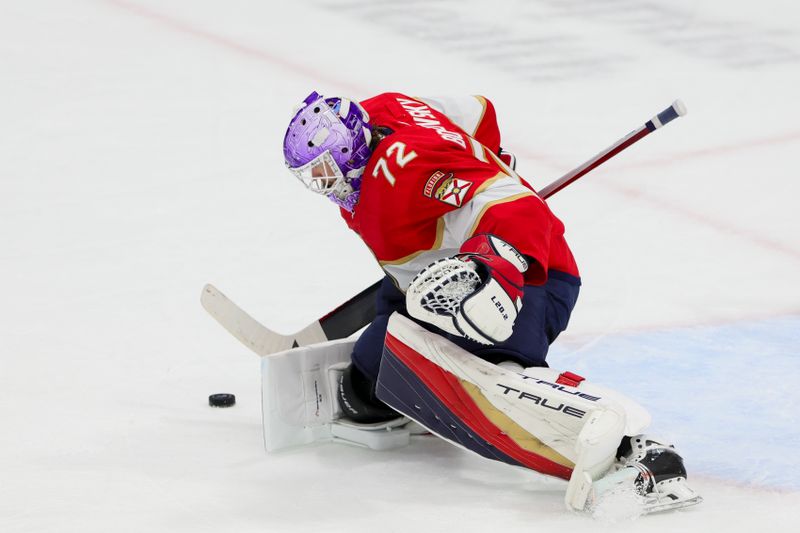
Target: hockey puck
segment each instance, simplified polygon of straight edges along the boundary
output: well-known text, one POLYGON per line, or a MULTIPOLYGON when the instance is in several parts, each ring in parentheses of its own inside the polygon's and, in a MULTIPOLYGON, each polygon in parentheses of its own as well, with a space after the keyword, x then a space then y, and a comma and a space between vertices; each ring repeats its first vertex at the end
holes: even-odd
POLYGON ((234 394, 224 393, 210 395, 208 399, 209 405, 213 407, 230 407, 236 404, 236 399, 234 394))

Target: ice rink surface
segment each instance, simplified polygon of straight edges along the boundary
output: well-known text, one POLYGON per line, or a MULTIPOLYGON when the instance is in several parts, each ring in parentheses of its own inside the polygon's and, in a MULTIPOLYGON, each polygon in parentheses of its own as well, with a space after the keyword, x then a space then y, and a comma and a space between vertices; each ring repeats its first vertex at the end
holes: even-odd
POLYGON ((799 454, 800 250, 797 165, 800 146, 800 9, 792 1, 652 0, 422 0, 402 1, 317 0, 296 2, 183 0, 0 1, 0 270, 4 282, 0 324, 0 532, 492 531, 796 531, 800 513, 799 454), (284 171, 280 145, 292 107, 312 90, 361 98, 392 89, 415 95, 484 94, 495 102, 506 146, 518 155, 520 173, 540 188, 681 97, 690 113, 551 199, 581 267, 584 286, 570 329, 555 343, 548 362, 626 392, 652 410, 656 431, 676 441, 705 503, 692 509, 610 525, 564 511, 563 483, 485 461, 432 437, 420 437, 405 449, 383 453, 330 444, 266 456, 261 441, 258 361, 206 315, 197 301, 204 282, 213 282, 267 325, 283 331, 297 330, 381 276, 371 256, 326 200, 308 193, 284 171), (211 410, 205 400, 213 392, 234 392, 240 401, 234 409, 211 410))

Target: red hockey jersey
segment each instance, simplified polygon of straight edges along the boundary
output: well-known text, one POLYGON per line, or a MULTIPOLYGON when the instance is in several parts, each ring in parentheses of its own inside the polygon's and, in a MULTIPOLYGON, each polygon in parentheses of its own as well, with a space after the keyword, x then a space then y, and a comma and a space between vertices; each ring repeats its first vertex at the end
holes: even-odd
POLYGON ((340 214, 370 249, 386 273, 404 290, 419 271, 436 260, 455 255, 464 241, 476 233, 491 233, 510 243, 533 261, 525 276, 527 284, 538 285, 546 282, 548 269, 555 269, 578 277, 578 269, 564 237, 564 227, 530 185, 499 159, 500 134, 492 104, 483 97, 470 97, 466 99, 418 99, 395 93, 385 93, 361 102, 369 114, 371 125, 390 128, 393 132, 380 142, 371 157, 363 174, 360 199, 353 213, 342 209, 340 214))

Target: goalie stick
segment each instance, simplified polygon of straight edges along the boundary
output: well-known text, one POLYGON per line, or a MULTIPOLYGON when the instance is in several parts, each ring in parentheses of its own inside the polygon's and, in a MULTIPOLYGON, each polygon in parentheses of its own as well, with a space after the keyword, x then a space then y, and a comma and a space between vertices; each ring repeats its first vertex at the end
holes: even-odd
POLYGON ((343 339, 370 323, 374 319, 376 296, 380 281, 369 287, 338 307, 294 334, 286 335, 270 330, 252 317, 211 284, 205 286, 201 295, 201 304, 212 317, 242 343, 259 356, 265 356, 299 346, 305 346, 335 339, 343 339))
POLYGON ((667 124, 676 118, 686 115, 687 109, 681 100, 675 100, 672 105, 648 121, 642 126, 620 139, 609 147, 578 167, 567 173, 542 189, 537 193, 541 198, 546 199, 621 152, 646 136, 667 124))
MULTIPOLYGON (((375 317, 375 302, 382 280, 368 287, 338 307, 294 334, 284 335, 269 329, 253 318, 211 284, 204 286, 201 296, 201 304, 215 320, 252 351, 261 357, 299 346, 304 346, 330 340, 346 338, 370 323, 375 317)), ((679 100, 675 100, 672 105, 589 160, 567 173, 536 193, 543 199, 548 198, 653 132, 686 113, 686 106, 679 100)))

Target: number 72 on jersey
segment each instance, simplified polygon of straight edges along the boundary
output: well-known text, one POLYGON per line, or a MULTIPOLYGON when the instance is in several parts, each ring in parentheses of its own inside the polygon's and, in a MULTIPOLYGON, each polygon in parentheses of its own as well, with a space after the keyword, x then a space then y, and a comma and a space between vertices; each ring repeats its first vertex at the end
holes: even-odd
MULTIPOLYGON (((394 161, 398 167, 402 169, 406 165, 418 156, 415 151, 406 152, 407 148, 404 142, 397 141, 392 144, 386 152, 386 156, 390 157, 391 161, 391 155, 395 157, 394 161)), ((387 180, 391 186, 395 185, 396 179, 389 167, 389 162, 383 157, 378 159, 371 176, 378 178, 381 173, 387 180)))

